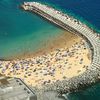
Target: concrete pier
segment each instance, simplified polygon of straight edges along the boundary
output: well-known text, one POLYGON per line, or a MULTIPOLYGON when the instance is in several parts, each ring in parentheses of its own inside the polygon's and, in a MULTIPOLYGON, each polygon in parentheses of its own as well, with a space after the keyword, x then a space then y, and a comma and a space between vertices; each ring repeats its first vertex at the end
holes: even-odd
POLYGON ((100 75, 100 40, 94 32, 87 26, 76 19, 75 19, 72 17, 65 14, 63 14, 63 13, 48 6, 37 2, 25 2, 22 6, 23 9, 27 11, 33 12, 37 14, 59 26, 66 30, 71 32, 74 33, 78 34, 82 37, 89 43, 90 47, 90 48, 92 51, 92 62, 89 68, 84 73, 80 75, 67 80, 57 82, 48 86, 45 85, 44 87, 44 91, 53 90, 54 90, 62 94, 68 92, 73 92, 78 91, 86 87, 90 86, 95 83, 99 81, 100 75))

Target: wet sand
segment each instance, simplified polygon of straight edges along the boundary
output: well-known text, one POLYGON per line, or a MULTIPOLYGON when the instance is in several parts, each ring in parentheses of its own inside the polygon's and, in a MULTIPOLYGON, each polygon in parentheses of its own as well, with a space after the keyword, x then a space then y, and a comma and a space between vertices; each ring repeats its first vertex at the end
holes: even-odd
POLYGON ((41 55, 52 52, 53 51, 58 48, 61 48, 67 46, 67 48, 71 47, 74 43, 75 42, 81 39, 79 36, 66 31, 64 31, 64 32, 57 36, 51 39, 51 38, 46 41, 41 48, 36 51, 32 52, 26 52, 23 54, 19 54, 21 55, 17 54, 16 56, 8 57, 10 58, 0 59, 3 60, 13 60, 22 59, 34 57, 40 55, 41 55))

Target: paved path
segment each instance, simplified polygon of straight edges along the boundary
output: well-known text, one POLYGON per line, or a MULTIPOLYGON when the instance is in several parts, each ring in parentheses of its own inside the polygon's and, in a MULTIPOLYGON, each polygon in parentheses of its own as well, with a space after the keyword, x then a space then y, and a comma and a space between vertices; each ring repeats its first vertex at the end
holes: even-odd
POLYGON ((37 100, 65 100, 64 97, 58 97, 57 94, 58 96, 57 92, 51 91, 47 91, 49 92, 43 92, 39 95, 37 95, 37 100))

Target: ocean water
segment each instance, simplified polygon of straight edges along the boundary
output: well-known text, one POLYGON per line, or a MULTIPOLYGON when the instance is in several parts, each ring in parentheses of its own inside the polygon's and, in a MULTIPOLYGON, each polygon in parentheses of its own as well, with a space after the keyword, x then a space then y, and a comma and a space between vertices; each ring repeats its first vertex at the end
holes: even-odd
POLYGON ((58 36, 62 34, 63 32, 63 30, 62 30, 42 19, 40 17, 25 11, 19 8, 19 7, 23 2, 25 0, 0 0, 0 59, 7 59, 15 56, 22 55, 34 52, 38 50, 44 46, 45 46, 48 41, 49 40, 58 36))
POLYGON ((65 97, 67 98, 64 100, 100 100, 100 83, 98 83, 93 86, 80 92, 74 93, 67 95, 67 93, 65 97))
MULTIPOLYGON (((77 18, 84 22, 99 32, 100 30, 100 0, 0 0, 0 58, 4 58, 22 53, 32 52, 37 50, 45 44, 48 40, 60 35, 64 31, 60 29, 44 20, 37 16, 27 12, 21 10, 19 7, 20 4, 25 1, 38 1, 47 4, 51 5, 56 8, 63 11, 64 12, 70 14, 68 15, 72 15, 77 18)), ((80 92, 69 94, 68 97, 66 93, 66 100, 100 100, 100 83, 97 84, 87 89, 80 92)))

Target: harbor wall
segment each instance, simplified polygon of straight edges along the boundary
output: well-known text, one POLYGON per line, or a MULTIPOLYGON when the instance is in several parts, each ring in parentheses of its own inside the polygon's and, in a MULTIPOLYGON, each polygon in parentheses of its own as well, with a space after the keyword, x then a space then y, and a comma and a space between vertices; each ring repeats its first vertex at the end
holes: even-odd
POLYGON ((66 30, 75 34, 77 34, 81 36, 89 43, 90 47, 90 48, 92 51, 92 62, 88 69, 82 74, 78 76, 76 76, 72 78, 61 81, 58 81, 54 83, 49 85, 45 85, 43 86, 43 90, 46 91, 53 90, 59 92, 60 94, 74 92, 79 91, 96 83, 97 82, 99 82, 100 76, 100 41, 93 32, 93 31, 88 28, 89 27, 82 25, 84 24, 78 25, 80 24, 77 24, 81 22, 75 22, 75 25, 74 23, 66 24, 60 20, 50 15, 37 7, 33 5, 26 4, 24 5, 23 6, 24 9, 33 13, 35 13, 39 15, 53 23, 61 27, 66 30), (27 6, 27 9, 25 9, 25 6, 27 6))

